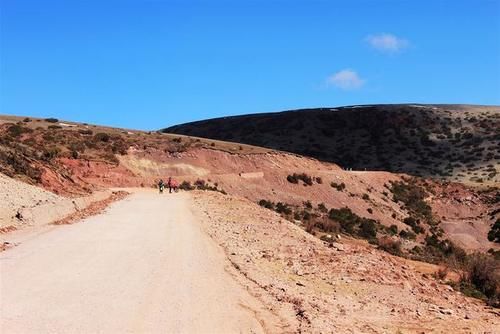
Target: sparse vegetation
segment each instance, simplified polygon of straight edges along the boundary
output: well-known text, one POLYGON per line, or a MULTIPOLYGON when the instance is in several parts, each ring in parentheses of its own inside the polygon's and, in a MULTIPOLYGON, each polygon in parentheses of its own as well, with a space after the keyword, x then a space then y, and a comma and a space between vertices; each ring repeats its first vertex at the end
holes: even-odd
POLYGON ((343 183, 338 184, 334 182, 331 182, 330 185, 338 191, 343 191, 346 187, 345 183, 341 182, 343 183))
POLYGON ((420 220, 416 219, 412 217, 406 217, 403 221, 403 223, 411 227, 414 233, 419 234, 424 232, 424 230, 420 225, 420 220))
POLYGON ((390 189, 393 194, 393 199, 396 203, 401 202, 404 204, 405 209, 415 216, 424 220, 428 223, 433 223, 433 219, 431 207, 424 201, 427 196, 427 193, 424 188, 420 186, 415 178, 411 178, 396 182, 391 182, 391 187, 390 189))
POLYGON ((492 225, 491 229, 488 233, 488 237, 487 235, 489 241, 497 243, 500 243, 500 219, 497 219, 495 223, 492 225))
POLYGON ((484 297, 491 306, 500 307, 500 278, 498 273, 499 267, 499 263, 490 256, 484 254, 476 253, 467 257, 461 278, 459 283, 461 291, 470 296, 478 298, 484 297))
POLYGON ((401 256, 402 254, 401 243, 399 240, 395 240, 390 237, 384 236, 378 240, 378 248, 396 256, 401 256))
MULTIPOLYGON (((497 154, 491 149, 498 137, 494 131, 499 125, 497 106, 483 112, 480 107, 468 106, 453 107, 447 106, 374 105, 357 107, 355 111, 348 107, 338 107, 333 113, 327 108, 296 110, 265 117, 258 115, 241 116, 207 121, 202 124, 187 124, 164 130, 171 132, 224 140, 230 137, 232 141, 283 150, 303 155, 308 155, 320 160, 334 162, 341 166, 355 170, 382 170, 407 173, 411 175, 451 180, 456 177, 461 181, 468 181, 472 174, 466 170, 462 172, 449 168, 451 164, 463 161, 471 163, 481 171, 485 170, 484 164, 475 164, 480 161, 492 162, 497 154), (474 115, 463 121, 465 107, 474 115), (301 128, 298 135, 296 128, 301 128)), ((490 172, 483 177, 475 178, 471 182, 480 182, 492 184, 498 181, 498 174, 488 179, 490 172)))
POLYGON ((313 178, 305 173, 299 173, 301 174, 295 173, 292 174, 287 176, 287 181, 294 184, 298 184, 300 180, 301 181, 302 181, 304 185, 312 186, 313 184, 313 178))
POLYGON ((329 219, 333 220, 339 223, 341 228, 341 231, 347 234, 358 236, 363 238, 370 239, 375 238, 377 234, 376 231, 376 227, 379 223, 372 219, 364 218, 359 216, 352 212, 349 208, 345 207, 340 209, 331 209, 328 215, 329 219))
POLYGON ((214 191, 226 194, 226 193, 223 189, 219 189, 217 183, 216 183, 212 185, 208 182, 202 179, 198 179, 192 184, 188 181, 184 181, 179 185, 179 189, 187 191, 195 190, 214 191))

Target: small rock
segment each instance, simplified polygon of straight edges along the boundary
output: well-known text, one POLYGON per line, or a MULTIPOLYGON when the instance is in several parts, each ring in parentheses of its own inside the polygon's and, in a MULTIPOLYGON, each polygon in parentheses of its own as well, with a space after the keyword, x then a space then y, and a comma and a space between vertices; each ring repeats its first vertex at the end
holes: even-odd
POLYGON ((339 243, 331 243, 331 247, 335 248, 338 251, 343 251, 345 250, 343 245, 339 243))
POLYGON ((17 211, 16 216, 15 214, 15 218, 17 218, 19 220, 23 220, 23 217, 20 211, 17 211))
POLYGON ((451 315, 453 314, 453 310, 449 309, 440 309, 440 312, 443 314, 447 315, 451 315))

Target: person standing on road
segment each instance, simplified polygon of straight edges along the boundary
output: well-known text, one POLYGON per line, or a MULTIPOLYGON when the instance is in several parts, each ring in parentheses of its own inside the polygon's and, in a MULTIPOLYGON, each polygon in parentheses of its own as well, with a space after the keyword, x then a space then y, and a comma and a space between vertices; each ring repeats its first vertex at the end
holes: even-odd
POLYGON ((169 188, 169 193, 172 193, 172 186, 173 186, 172 182, 172 178, 170 177, 168 178, 168 182, 167 184, 169 188))
POLYGON ((164 182, 161 178, 158 183, 158 186, 160 194, 163 193, 164 186, 164 182))

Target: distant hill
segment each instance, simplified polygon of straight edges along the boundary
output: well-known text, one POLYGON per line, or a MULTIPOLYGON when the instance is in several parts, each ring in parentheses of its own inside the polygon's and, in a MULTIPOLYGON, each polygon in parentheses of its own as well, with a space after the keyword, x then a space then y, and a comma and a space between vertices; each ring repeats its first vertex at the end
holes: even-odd
POLYGON ((412 175, 432 177, 480 185, 497 185, 500 181, 499 173, 500 155, 500 106, 444 105, 403 105, 374 105, 293 110, 283 112, 226 117, 183 124, 163 129, 163 132, 188 135, 243 143, 291 152, 338 164, 344 168, 356 170, 379 170, 408 173, 412 175))

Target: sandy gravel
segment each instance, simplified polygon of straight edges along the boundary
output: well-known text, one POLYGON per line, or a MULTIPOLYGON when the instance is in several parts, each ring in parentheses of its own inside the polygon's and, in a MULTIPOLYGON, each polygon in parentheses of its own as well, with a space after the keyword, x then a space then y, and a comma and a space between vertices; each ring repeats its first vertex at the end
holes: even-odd
POLYGON ((161 195, 151 192, 140 192, 114 204, 103 214, 89 218, 77 224, 57 227, 0 254, 1 278, 0 332, 5 333, 244 333, 279 332, 279 320, 234 280, 232 269, 220 248, 202 232, 190 210, 191 200, 187 194, 161 195))

